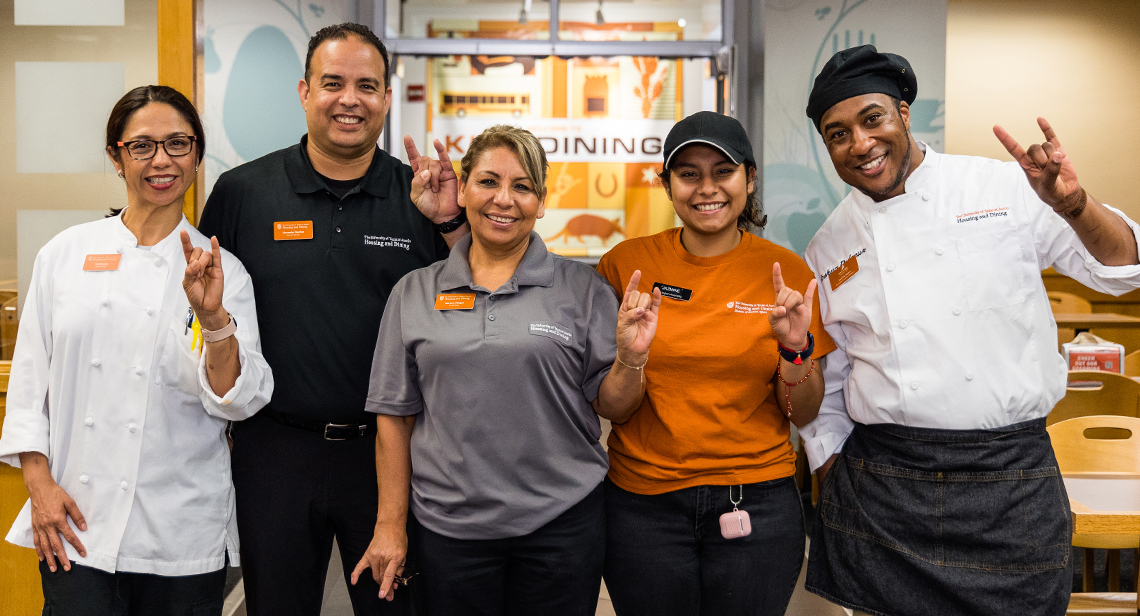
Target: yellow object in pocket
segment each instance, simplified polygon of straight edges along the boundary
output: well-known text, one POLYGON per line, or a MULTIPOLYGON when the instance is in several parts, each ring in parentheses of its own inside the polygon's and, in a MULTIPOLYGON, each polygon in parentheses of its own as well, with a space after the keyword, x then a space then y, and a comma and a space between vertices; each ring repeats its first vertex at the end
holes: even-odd
POLYGON ((200 354, 202 353, 204 346, 200 322, 195 314, 191 327, 193 333, 191 349, 193 350, 196 348, 200 354))

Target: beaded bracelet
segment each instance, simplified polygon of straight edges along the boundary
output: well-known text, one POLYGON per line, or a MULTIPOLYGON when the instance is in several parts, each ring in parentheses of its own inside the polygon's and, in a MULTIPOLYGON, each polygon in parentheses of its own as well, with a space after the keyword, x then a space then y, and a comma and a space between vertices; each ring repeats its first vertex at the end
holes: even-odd
POLYGON ((787 411, 787 416, 790 421, 792 413, 791 390, 794 386, 801 384, 808 379, 814 369, 814 358, 810 359, 809 370, 802 379, 795 383, 790 383, 784 380, 780 371, 780 361, 777 362, 777 376, 781 383, 785 384, 785 396, 787 411))

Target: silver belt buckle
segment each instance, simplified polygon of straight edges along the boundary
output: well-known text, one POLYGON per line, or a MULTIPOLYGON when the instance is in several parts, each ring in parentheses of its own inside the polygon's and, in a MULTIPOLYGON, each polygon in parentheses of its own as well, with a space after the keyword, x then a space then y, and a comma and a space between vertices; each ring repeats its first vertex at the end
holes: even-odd
POLYGON ((329 436, 329 428, 356 428, 359 432, 358 437, 363 437, 366 433, 368 427, 357 424, 330 424, 326 424, 323 436, 325 440, 336 441, 342 441, 349 440, 348 437, 333 437, 329 436))

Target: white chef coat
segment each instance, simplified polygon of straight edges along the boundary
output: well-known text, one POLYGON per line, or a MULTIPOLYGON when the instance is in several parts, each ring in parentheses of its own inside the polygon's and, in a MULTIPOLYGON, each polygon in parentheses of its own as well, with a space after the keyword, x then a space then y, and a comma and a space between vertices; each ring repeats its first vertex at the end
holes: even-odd
MULTIPOLYGON (((171 234, 152 247, 141 248, 118 216, 67 228, 44 246, 36 259, 15 348, 0 447, 0 461, 18 467, 20 452, 45 453, 55 481, 74 499, 87 522, 88 531, 73 529, 88 551, 84 558, 64 541, 69 560, 101 570, 180 576, 216 571, 224 566, 227 550, 234 565, 239 559, 230 458, 224 431, 227 421, 248 418, 267 403, 274 387, 271 371, 261 354, 251 279, 238 259, 223 249, 224 307, 236 318, 241 372, 231 391, 217 397, 208 385, 203 354, 191 349, 193 332, 185 330, 189 304, 182 287, 185 263, 179 232, 186 229, 194 245, 209 251, 210 242, 184 219, 171 234), (86 254, 122 254, 116 271, 83 271, 86 254)), ((17 545, 33 547, 30 502, 22 509, 5 539, 17 545)))
MULTIPOLYGON (((1140 266, 1108 267, 1091 256, 1068 224, 1037 197, 1018 164, 977 157, 940 154, 921 144, 926 151, 924 160, 905 182, 905 194, 877 203, 855 188, 837 207, 807 247, 805 260, 819 278, 818 300, 824 326, 839 348, 823 359, 826 393, 818 418, 800 430, 813 471, 841 448, 856 421, 863 424, 890 423, 915 427, 964 430, 996 428, 1046 416, 1065 392, 1067 365, 1057 350, 1057 332, 1040 272, 1050 266, 1098 291, 1118 295, 1140 286, 1140 266), (828 276, 850 257, 856 259, 859 270, 834 290, 828 276)), ((1137 236, 1140 226, 1110 207, 1125 220, 1137 236)))

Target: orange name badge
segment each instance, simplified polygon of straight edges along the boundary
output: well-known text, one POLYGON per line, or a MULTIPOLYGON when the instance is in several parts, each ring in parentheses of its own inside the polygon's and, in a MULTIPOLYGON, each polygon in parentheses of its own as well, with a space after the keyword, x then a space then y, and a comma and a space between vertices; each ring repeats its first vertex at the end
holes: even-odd
POLYGON ((439 294, 436 299, 435 306, 435 310, 466 310, 474 308, 475 293, 461 293, 459 294, 439 294))
POLYGON ((280 221, 274 223, 274 239, 278 241, 287 240, 301 240, 313 238, 313 225, 312 221, 280 221))
POLYGON ((828 276, 832 291, 836 290, 859 271, 857 256, 853 255, 841 264, 834 270, 828 276))
POLYGON ((83 271, 113 271, 118 269, 122 255, 120 252, 113 254, 90 254, 86 255, 83 267, 83 271))

